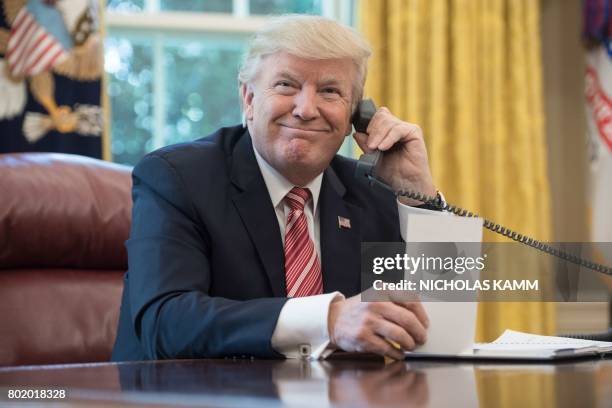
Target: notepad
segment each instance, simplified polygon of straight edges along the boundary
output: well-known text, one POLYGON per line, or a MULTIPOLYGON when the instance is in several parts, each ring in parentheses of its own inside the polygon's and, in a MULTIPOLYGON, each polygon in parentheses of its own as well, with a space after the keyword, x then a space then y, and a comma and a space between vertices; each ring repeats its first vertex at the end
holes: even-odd
POLYGON ((550 358, 565 356, 598 355, 604 354, 612 352, 612 342, 606 342, 550 336, 545 336, 526 333, 511 330, 507 330, 493 342, 487 343, 476 344, 473 351, 477 354, 490 355, 494 356, 499 355, 512 357, 513 356, 530 356, 550 358))
POLYGON ((449 358, 476 359, 532 360, 552 360, 581 357, 596 356, 612 353, 612 342, 606 342, 551 336, 538 335, 511 330, 507 330, 492 343, 475 343, 473 349, 453 355, 426 353, 407 353, 407 357, 411 358, 426 357, 430 358, 434 357, 449 358))

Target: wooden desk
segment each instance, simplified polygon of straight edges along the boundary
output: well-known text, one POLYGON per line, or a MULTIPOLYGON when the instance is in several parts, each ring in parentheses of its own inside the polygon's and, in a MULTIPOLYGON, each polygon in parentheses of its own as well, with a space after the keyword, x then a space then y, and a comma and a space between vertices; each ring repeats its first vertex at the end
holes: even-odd
POLYGON ((100 406, 139 405, 170 405, 225 407, 233 406, 246 407, 300 406, 312 408, 327 406, 362 406, 459 407, 469 406, 612 407, 612 360, 592 360, 553 364, 481 364, 423 361, 397 362, 385 365, 381 360, 336 360, 321 362, 250 360, 182 360, 115 364, 111 363, 0 368, 0 404, 19 401, 7 399, 9 389, 66 389, 67 399, 52 401, 64 404, 100 406))

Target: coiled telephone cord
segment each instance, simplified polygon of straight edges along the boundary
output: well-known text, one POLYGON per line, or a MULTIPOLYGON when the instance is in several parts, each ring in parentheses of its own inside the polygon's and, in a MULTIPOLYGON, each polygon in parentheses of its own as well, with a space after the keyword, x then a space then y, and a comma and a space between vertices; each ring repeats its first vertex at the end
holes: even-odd
MULTIPOLYGON (((551 255, 580 266, 608 275, 612 275, 612 268, 598 263, 583 259, 577 256, 555 248, 549 245, 517 232, 500 224, 494 222, 483 217, 479 218, 483 219, 484 227, 496 233, 513 240, 524 244, 551 255)), ((406 197, 423 202, 442 211, 450 212, 458 216, 467 217, 478 217, 478 215, 462 208, 444 203, 441 205, 436 202, 436 198, 420 193, 415 192, 408 190, 395 191, 396 196, 406 197)))

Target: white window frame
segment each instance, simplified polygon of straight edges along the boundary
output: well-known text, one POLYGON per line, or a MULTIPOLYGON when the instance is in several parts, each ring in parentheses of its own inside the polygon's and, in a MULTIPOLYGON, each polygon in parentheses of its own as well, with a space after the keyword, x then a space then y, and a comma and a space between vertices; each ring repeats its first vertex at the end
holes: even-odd
MULTIPOLYGON (((152 39, 153 51, 153 79, 152 83, 153 103, 153 123, 152 148, 156 149, 164 146, 164 131, 166 124, 166 116, 164 92, 166 88, 166 79, 164 69, 164 54, 163 49, 164 41, 169 38, 187 39, 191 36, 195 37, 221 35, 241 40, 245 39, 269 21, 270 16, 249 15, 249 0, 233 0, 232 13, 186 12, 160 11, 159 0, 145 0, 145 9, 141 12, 132 12, 126 13, 107 10, 105 16, 106 36, 136 38, 146 36, 147 39, 152 39)), ((348 25, 353 25, 356 0, 322 0, 322 15, 336 20, 348 25)), ((347 138, 340 152, 348 156, 352 155, 352 138, 347 138)))

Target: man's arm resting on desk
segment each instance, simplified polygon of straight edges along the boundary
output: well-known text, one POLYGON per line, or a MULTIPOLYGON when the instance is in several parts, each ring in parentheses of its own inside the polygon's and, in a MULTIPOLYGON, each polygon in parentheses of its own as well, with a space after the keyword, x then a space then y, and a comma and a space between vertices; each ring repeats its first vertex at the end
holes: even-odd
MULTIPOLYGON (((347 299, 338 292, 315 296, 289 299, 281 311, 272 339, 272 345, 275 350, 289 358, 309 357, 313 359, 325 358, 339 346, 346 351, 369 351, 400 359, 404 355, 387 342, 380 339, 381 336, 395 341, 407 350, 414 348, 417 343, 423 343, 426 339, 426 330, 428 319, 420 303, 410 302, 387 303, 381 302, 369 305, 361 302, 360 295, 347 299), (335 327, 338 322, 340 327, 335 327)), ((434 216, 447 215, 440 212, 411 207, 398 201, 398 210, 400 214, 400 220, 404 220, 411 214, 425 214, 434 216)))
POLYGON ((147 359, 170 358, 191 358, 251 355, 259 357, 280 357, 272 348, 270 340, 286 298, 265 298, 242 301, 208 296, 212 278, 210 259, 211 239, 202 223, 196 222, 197 214, 180 176, 169 161, 157 155, 149 155, 134 169, 134 207, 131 236, 126 244, 129 256, 128 288, 131 323, 147 359))

